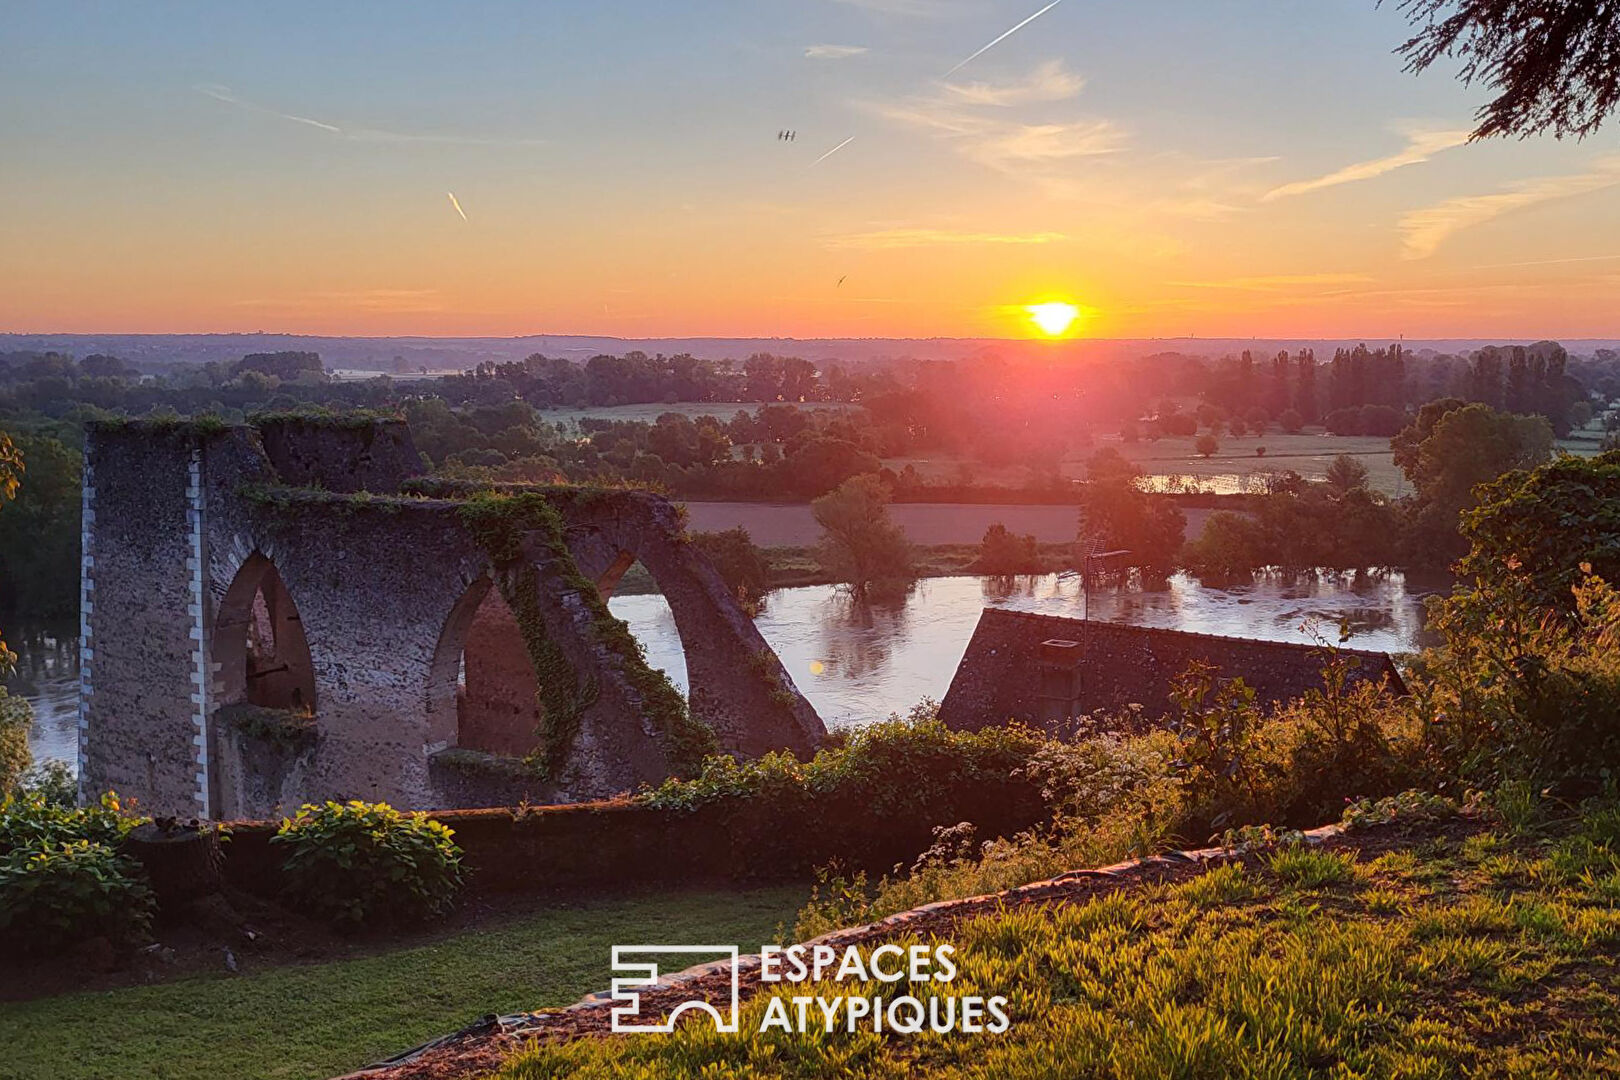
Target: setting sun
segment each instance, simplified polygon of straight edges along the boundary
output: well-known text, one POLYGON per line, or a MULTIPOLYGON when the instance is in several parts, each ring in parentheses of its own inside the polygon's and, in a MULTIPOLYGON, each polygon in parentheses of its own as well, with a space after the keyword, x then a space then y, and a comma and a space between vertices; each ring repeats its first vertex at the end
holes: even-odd
POLYGON ((1075 305, 1064 302, 1049 302, 1027 306, 1026 309, 1032 320, 1042 333, 1054 337, 1060 336, 1068 330, 1079 315, 1079 310, 1075 305))

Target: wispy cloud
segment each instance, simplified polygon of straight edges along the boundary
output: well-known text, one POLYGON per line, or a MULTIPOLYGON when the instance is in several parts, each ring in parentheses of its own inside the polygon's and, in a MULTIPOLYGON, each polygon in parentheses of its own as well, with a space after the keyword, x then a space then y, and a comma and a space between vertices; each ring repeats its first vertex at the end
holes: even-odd
POLYGON ((310 127, 338 138, 360 142, 437 144, 477 146, 510 146, 541 145, 547 140, 536 138, 468 135, 451 133, 413 133, 370 128, 346 127, 318 119, 277 110, 240 97, 228 87, 216 84, 203 84, 195 87, 196 91, 219 102, 257 114, 310 127))
POLYGON ((1085 86, 1085 78, 1067 70, 1061 60, 1051 60, 1040 65, 1025 79, 1014 83, 998 84, 979 82, 963 84, 946 84, 944 88, 947 97, 967 105, 1006 107, 1035 103, 1058 101, 1077 96, 1085 86))
POLYGON ((1466 130, 1414 131, 1407 132, 1407 147, 1394 154, 1353 164, 1317 178, 1289 183, 1273 189, 1262 196, 1262 201, 1268 202, 1345 184, 1376 178, 1398 169, 1428 161, 1434 154, 1463 145, 1471 135, 1466 130))
POLYGON ((1403 258, 1420 259, 1429 256, 1456 233, 1488 222, 1509 213, 1543 203, 1605 189, 1620 184, 1620 155, 1599 159, 1589 171, 1577 174, 1520 181, 1497 193, 1454 198, 1429 207, 1411 211, 1400 219, 1399 228, 1403 236, 1403 258))
POLYGON ((1065 240, 1066 234, 1050 232, 1009 234, 922 228, 899 227, 827 237, 825 243, 827 247, 837 249, 884 250, 949 245, 1037 245, 1065 240))
POLYGON ((1005 115, 1008 106, 1048 103, 1076 96, 1084 86, 1084 79, 1064 69, 1060 62, 1047 62, 1022 81, 1004 84, 978 83, 963 87, 941 84, 930 94, 916 95, 896 103, 869 103, 864 107, 883 118, 949 142, 962 156, 1002 171, 1026 171, 1032 166, 1114 153, 1124 149, 1125 133, 1109 120, 1097 118, 1031 123, 1012 119, 1005 115))
POLYGON ((869 49, 863 46, 825 44, 818 44, 805 47, 804 54, 806 58, 821 60, 835 60, 844 59, 867 53, 869 49))

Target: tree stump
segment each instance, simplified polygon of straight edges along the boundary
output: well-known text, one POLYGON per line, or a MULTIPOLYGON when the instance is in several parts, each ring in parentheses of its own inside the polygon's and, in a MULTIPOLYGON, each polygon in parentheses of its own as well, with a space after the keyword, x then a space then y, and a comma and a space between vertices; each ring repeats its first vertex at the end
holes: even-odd
POLYGON ((125 853, 140 862, 147 874, 161 909, 219 892, 221 885, 223 857, 217 829, 192 823, 181 825, 169 820, 160 819, 139 825, 126 836, 123 846, 125 853))

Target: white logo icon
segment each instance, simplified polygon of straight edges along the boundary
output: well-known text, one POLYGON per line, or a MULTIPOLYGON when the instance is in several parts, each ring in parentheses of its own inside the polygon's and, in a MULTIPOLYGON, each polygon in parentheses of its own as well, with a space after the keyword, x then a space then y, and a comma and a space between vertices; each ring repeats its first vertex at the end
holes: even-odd
POLYGON ((713 1018, 718 1033, 738 1033, 739 977, 737 968, 738 946, 647 945, 643 946, 612 946, 611 965, 614 972, 636 973, 639 977, 612 979, 610 993, 611 999, 626 1002, 611 1011, 611 1028, 614 1033, 671 1033, 683 1012, 702 1011, 713 1018), (730 958, 730 1001, 723 1011, 713 1003, 700 999, 687 1000, 677 1006, 660 1022, 640 1022, 641 993, 633 988, 658 989, 659 969, 657 962, 628 962, 623 958, 628 954, 652 955, 669 954, 688 957, 694 954, 730 958))

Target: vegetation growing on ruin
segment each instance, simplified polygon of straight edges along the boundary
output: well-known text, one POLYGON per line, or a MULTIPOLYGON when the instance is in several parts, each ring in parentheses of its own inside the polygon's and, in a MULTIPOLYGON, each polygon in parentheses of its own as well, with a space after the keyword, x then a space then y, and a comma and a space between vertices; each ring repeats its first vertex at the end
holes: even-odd
POLYGON ((549 636, 541 613, 538 569, 523 558, 523 541, 536 536, 554 561, 551 568, 588 610, 594 641, 618 659, 620 671, 640 698, 642 707, 662 739, 674 774, 691 774, 717 746, 712 729, 691 715, 686 702, 664 674, 647 667, 644 650, 625 624, 610 614, 595 585, 580 575, 563 537, 560 516, 545 493, 524 492, 507 495, 487 494, 468 499, 460 508, 461 517, 496 566, 496 584, 517 622, 537 677, 542 707, 540 742, 533 759, 542 776, 560 778, 578 733, 579 717, 600 691, 594 680, 582 683, 559 646, 549 636))
POLYGON ((220 706, 215 713, 217 719, 249 738, 263 741, 288 749, 298 749, 312 745, 317 735, 317 721, 308 709, 278 709, 241 702, 220 706))

